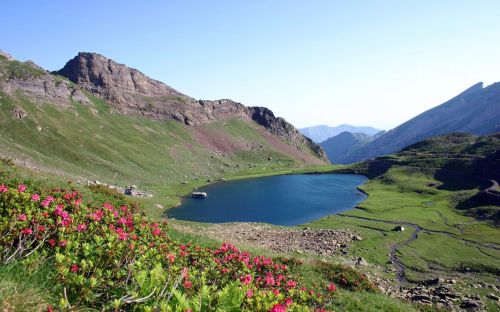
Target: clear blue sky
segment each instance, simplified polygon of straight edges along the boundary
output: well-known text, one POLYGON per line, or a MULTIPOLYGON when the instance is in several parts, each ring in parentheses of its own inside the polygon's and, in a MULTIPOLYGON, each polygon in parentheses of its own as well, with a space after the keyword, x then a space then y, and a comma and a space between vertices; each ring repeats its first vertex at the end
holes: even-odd
POLYGON ((3 0, 0 16, 0 48, 21 60, 32 60, 49 70, 59 69, 79 51, 96 52, 133 67, 195 98, 209 99, 230 98, 247 105, 266 106, 299 127, 320 124, 341 124, 369 125, 389 129, 425 110, 443 102, 476 82, 483 81, 488 84, 500 80, 500 1, 467 0, 373 1, 242 1, 126 1, 43 1, 3 0))

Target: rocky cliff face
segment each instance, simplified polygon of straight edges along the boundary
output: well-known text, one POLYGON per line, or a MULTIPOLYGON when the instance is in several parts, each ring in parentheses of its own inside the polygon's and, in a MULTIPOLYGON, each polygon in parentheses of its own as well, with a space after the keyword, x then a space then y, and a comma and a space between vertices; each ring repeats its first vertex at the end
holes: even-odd
POLYGON ((283 119, 275 117, 273 113, 268 109, 260 107, 247 107, 239 103, 226 99, 213 101, 203 100, 196 100, 159 81, 150 78, 139 71, 95 53, 80 53, 72 59, 60 70, 51 74, 32 62, 20 62, 0 50, 0 90, 10 95, 20 94, 35 102, 42 104, 49 103, 64 107, 71 107, 73 100, 89 105, 93 105, 91 100, 86 96, 86 92, 106 101, 113 112, 128 115, 139 115, 156 120, 173 120, 181 122, 187 125, 197 125, 226 119, 235 118, 252 121, 266 128, 269 132, 299 149, 308 148, 315 156, 328 163, 326 155, 320 147, 302 135, 290 124, 283 119))
POLYGON ((42 104, 49 102, 56 105, 70 108, 72 100, 87 104, 91 103, 89 99, 83 94, 79 87, 64 79, 50 74, 34 63, 30 61, 24 62, 19 62, 7 53, 0 51, 0 90, 11 96, 15 94, 21 95, 34 102, 42 104))
POLYGON ((111 104, 116 111, 123 114, 141 115, 158 120, 175 120, 190 125, 194 125, 232 118, 236 118, 252 120, 266 128, 270 132, 298 148, 305 146, 321 159, 328 162, 327 157, 322 148, 305 137, 290 124, 283 119, 275 117, 273 113, 268 109, 260 107, 247 107, 239 103, 226 99, 213 101, 203 100, 198 101, 182 93, 159 81, 151 79, 139 71, 94 53, 79 53, 76 57, 69 61, 57 74, 64 76, 89 92, 111 104))

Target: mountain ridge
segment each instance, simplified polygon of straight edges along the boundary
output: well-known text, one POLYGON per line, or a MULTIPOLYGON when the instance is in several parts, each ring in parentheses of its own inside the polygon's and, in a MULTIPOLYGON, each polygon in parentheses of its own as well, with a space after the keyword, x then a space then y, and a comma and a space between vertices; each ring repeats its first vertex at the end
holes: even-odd
POLYGON ((372 142, 343 157, 342 162, 352 163, 383 155, 390 154, 417 142, 433 136, 456 132, 463 132, 478 135, 486 135, 500 131, 500 82, 484 87, 482 82, 473 85, 449 100, 420 114, 378 137, 372 142))
POLYGON ((345 131, 320 143, 332 163, 339 164, 343 164, 342 159, 352 151, 370 142, 375 138, 367 134, 363 133, 353 133, 345 131))
POLYGON ((278 136, 298 147, 301 143, 307 146, 321 159, 327 162, 327 157, 319 146, 304 136, 283 118, 275 117, 272 111, 264 107, 252 106, 248 107, 229 99, 213 100, 197 100, 182 93, 162 82, 152 79, 138 70, 116 62, 97 53, 81 52, 76 56, 67 62, 63 68, 54 72, 65 77, 94 95, 107 101, 119 112, 128 115, 140 115, 159 120, 175 120, 190 125, 202 124, 229 118, 239 118, 251 120, 263 126, 273 134, 278 136))
POLYGON ((150 78, 138 70, 116 62, 96 53, 82 52, 67 62, 61 70, 50 73, 32 62, 20 62, 16 60, 7 53, 3 52, 1 56, 3 59, 0 71, 0 89, 6 93, 12 96, 20 92, 29 99, 41 104, 47 102, 68 108, 72 106, 73 101, 92 106, 92 102, 86 92, 105 101, 109 106, 112 112, 132 116, 143 116, 150 119, 163 121, 174 120, 190 126, 216 122, 233 118, 241 119, 247 122, 254 122, 266 128, 271 134, 276 136, 300 150, 305 148, 323 162, 328 162, 326 155, 320 147, 304 136, 283 118, 275 117, 271 110, 261 107, 248 107, 228 99, 211 101, 207 100, 196 100, 183 94, 164 83, 150 78))
POLYGON ((376 134, 381 131, 381 130, 368 126, 355 126, 347 124, 342 124, 334 127, 326 125, 320 125, 302 128, 298 130, 307 137, 311 138, 315 143, 320 143, 345 131, 353 133, 364 133, 372 136, 376 134))

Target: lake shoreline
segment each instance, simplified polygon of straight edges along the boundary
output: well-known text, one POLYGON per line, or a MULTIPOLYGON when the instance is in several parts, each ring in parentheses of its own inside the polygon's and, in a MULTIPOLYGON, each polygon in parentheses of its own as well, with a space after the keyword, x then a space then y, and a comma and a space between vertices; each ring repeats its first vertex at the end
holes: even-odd
POLYGON ((337 173, 326 174, 309 172, 305 174, 300 172, 288 172, 286 173, 263 176, 254 176, 243 179, 234 179, 222 181, 216 181, 198 188, 196 190, 208 193, 208 198, 201 200, 192 198, 189 194, 181 198, 181 205, 166 211, 167 218, 197 222, 219 223, 232 222, 260 222, 285 226, 294 226, 316 220, 329 215, 355 209, 358 204, 367 198, 367 194, 358 188, 368 180, 366 176, 357 174, 337 173), (278 217, 274 211, 281 211, 283 217, 278 217), (239 207, 235 211, 234 207, 239 207))

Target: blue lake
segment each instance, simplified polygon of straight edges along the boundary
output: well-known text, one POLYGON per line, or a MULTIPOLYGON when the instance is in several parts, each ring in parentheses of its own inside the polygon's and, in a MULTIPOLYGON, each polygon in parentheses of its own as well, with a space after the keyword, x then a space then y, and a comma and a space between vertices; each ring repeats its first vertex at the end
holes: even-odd
POLYGON ((185 198, 180 206, 167 211, 168 217, 183 220, 218 223, 225 222, 264 222, 279 225, 299 225, 329 215, 352 209, 360 202, 364 200, 367 196, 355 188, 367 180, 365 176, 349 174, 299 174, 267 177, 219 183, 209 185, 198 190, 208 193, 208 197, 204 199, 185 198))

